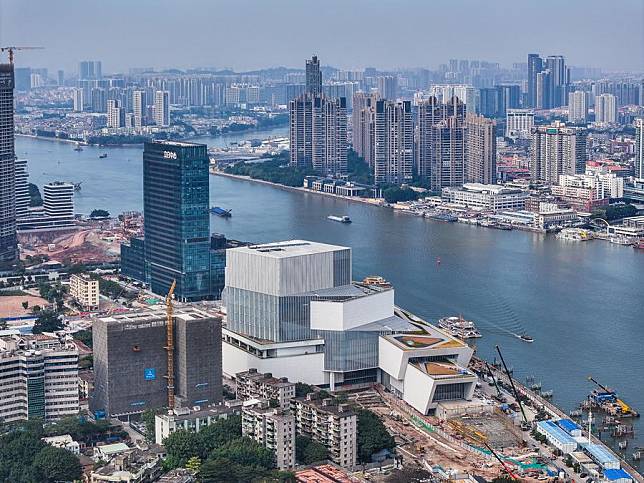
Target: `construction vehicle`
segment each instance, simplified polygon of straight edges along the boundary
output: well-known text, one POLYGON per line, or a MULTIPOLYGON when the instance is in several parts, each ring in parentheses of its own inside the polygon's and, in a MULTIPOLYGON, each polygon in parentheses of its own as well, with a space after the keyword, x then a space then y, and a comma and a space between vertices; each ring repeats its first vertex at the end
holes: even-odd
POLYGON ((37 50, 44 49, 44 47, 21 47, 12 46, 8 47, 0 47, 0 52, 8 52, 9 63, 14 65, 14 51, 23 50, 37 50))
POLYGON ((603 391, 605 396, 614 399, 616 405, 619 410, 618 410, 616 415, 620 415, 626 417, 639 417, 639 413, 636 411, 617 396, 616 392, 605 386, 596 381, 592 376, 588 376, 588 380, 592 382, 596 385, 603 391))
POLYGON ((485 365, 487 369, 489 375, 497 392, 497 394, 495 397, 499 402, 503 403, 507 402, 506 398, 502 395, 502 393, 497 383, 497 381, 490 367, 486 361, 485 360, 485 365))
POLYGON ((167 387, 168 407, 171 411, 175 407, 174 374, 174 341, 173 318, 173 302, 174 292, 176 285, 176 280, 173 281, 166 297, 167 337, 165 348, 167 352, 167 373, 166 377, 167 381, 167 387))

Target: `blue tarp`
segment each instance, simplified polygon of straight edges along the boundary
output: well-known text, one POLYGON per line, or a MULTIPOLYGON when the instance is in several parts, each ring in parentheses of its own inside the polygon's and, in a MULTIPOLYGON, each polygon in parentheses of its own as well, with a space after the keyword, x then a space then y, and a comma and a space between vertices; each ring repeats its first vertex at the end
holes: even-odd
POLYGON ((608 469, 604 471, 604 476, 607 480, 612 481, 622 479, 631 479, 632 481, 632 477, 624 470, 622 469, 608 469))

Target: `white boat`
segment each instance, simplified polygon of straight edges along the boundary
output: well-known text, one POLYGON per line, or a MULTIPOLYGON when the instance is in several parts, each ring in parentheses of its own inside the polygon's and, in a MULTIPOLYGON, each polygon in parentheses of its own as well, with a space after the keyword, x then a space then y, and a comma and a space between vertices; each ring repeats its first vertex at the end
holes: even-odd
POLYGON ((346 215, 340 216, 332 215, 328 215, 327 219, 338 222, 343 223, 351 223, 351 221, 350 217, 346 215))
POLYGON ((472 321, 465 320, 462 316, 453 316, 451 317, 447 317, 441 318, 438 322, 438 327, 446 330, 456 337, 463 339, 481 338, 482 336, 472 321))

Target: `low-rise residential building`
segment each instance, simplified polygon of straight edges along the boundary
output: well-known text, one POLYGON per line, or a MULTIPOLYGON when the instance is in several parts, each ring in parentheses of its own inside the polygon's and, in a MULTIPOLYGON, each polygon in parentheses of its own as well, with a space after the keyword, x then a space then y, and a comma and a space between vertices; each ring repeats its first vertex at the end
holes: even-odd
POLYGON ((267 400, 252 399, 245 402, 242 409, 242 434, 252 439, 274 452, 276 467, 282 470, 293 468, 295 464, 295 437, 296 433, 295 418, 289 411, 276 407, 271 407, 271 403, 267 400))
POLYGON ((0 394, 0 420, 7 422, 36 418, 46 421, 51 421, 79 413, 78 362, 78 351, 74 345, 56 337, 42 334, 37 335, 13 335, 0 337, 0 379, 2 383, 0 394))
POLYGON ((83 309, 89 311, 99 309, 99 281, 86 274, 73 274, 70 278, 70 295, 83 309))
POLYGON ((91 472, 90 477, 91 483, 107 482, 130 483, 142 483, 156 481, 163 471, 161 454, 157 451, 142 450, 137 448, 133 449, 129 449, 118 454, 112 457, 109 463, 91 472))
POLYGON ((80 455, 80 445, 76 440, 75 442, 70 434, 64 434, 66 435, 54 436, 42 438, 42 441, 51 446, 64 449, 70 451, 76 455, 80 455))
POLYGON ((241 412, 241 403, 237 404, 230 404, 226 404, 196 409, 184 408, 178 408, 165 414, 157 414, 155 417, 155 443, 161 445, 168 436, 178 430, 184 430, 197 432, 221 419, 226 419, 241 412))
POLYGON ((506 187, 501 185, 472 183, 466 183, 461 187, 446 187, 442 189, 442 196, 443 200, 468 207, 489 210, 511 210, 515 209, 520 210, 525 208, 526 201, 529 196, 529 192, 516 188, 506 187))
POLYGON ((335 463, 346 468, 353 468, 357 461, 357 415, 344 404, 336 404, 333 398, 320 399, 317 393, 309 393, 306 397, 293 399, 292 408, 295 416, 297 432, 322 444, 327 448, 330 459, 335 463))
POLYGON ((553 185, 551 190, 553 195, 560 199, 579 211, 591 212, 593 208, 608 204, 611 198, 623 198, 624 194, 624 179, 616 176, 615 174, 602 174, 590 172, 586 174, 566 175, 560 175, 558 185, 553 185))
POLYGON ((288 409, 290 406, 290 400, 295 397, 295 383, 289 382, 288 378, 274 378, 271 373, 259 373, 254 367, 245 372, 237 373, 235 377, 236 383, 236 392, 237 398, 241 400, 258 399, 275 400, 282 409, 288 409))

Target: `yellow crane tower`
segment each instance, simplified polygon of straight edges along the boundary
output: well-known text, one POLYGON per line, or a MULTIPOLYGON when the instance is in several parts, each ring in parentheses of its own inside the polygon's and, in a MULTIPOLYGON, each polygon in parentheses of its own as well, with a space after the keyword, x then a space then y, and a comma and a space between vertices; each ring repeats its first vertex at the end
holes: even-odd
POLYGON ((174 400, 175 396, 174 387, 174 342, 173 319, 173 298, 176 285, 176 280, 173 281, 166 297, 167 336, 166 342, 167 360, 167 384, 168 406, 169 409, 174 409, 174 400))

